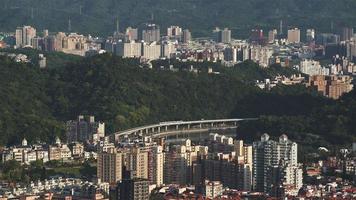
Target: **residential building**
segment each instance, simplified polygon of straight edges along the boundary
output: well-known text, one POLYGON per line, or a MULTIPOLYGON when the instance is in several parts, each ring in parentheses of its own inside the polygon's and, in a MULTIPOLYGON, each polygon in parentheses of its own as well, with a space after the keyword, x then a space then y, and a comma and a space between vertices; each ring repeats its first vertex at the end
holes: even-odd
POLYGON ((132 147, 126 150, 129 150, 125 152, 124 159, 126 170, 133 171, 136 173, 136 177, 138 178, 147 179, 149 178, 148 173, 148 152, 138 147, 132 147))
POLYGON ((178 26, 171 26, 167 28, 167 36, 170 38, 176 39, 180 40, 182 36, 182 28, 178 26))
POLYGON ((192 39, 191 33, 188 29, 184 29, 183 32, 182 42, 185 43, 189 43, 192 39))
POLYGON ((212 32, 214 33, 216 38, 216 42, 223 43, 230 43, 231 41, 231 30, 230 30, 226 28, 222 29, 217 28, 212 32))
POLYGON ((130 41, 134 41, 138 40, 138 29, 136 28, 128 27, 126 30, 127 41, 130 42, 130 41))
POLYGON ((292 29, 290 29, 288 30, 288 34, 287 39, 289 43, 300 43, 300 29, 296 28, 292 29))
POLYGON ((158 25, 154 24, 151 24, 147 23, 149 24, 144 24, 142 28, 141 29, 141 38, 139 38, 145 42, 149 43, 154 42, 159 42, 160 40, 160 29, 158 25))
POLYGON ((31 41, 36 35, 36 29, 30 26, 24 26, 22 27, 17 27, 15 35, 16 41, 16 47, 19 47, 32 46, 31 41))
POLYGON ((206 180, 205 183, 205 190, 204 188, 205 193, 205 197, 209 199, 214 199, 222 195, 223 191, 223 186, 221 182, 219 181, 212 181, 206 180))
POLYGON ((311 42, 315 41, 315 30, 313 29, 307 29, 306 34, 306 40, 307 42, 311 42))
POLYGON ((309 83, 306 85, 309 87, 314 87, 325 96, 333 99, 337 99, 344 94, 349 92, 353 89, 352 78, 351 76, 344 75, 340 76, 332 75, 328 76, 320 75, 315 75, 310 77, 309 78, 309 83))
POLYGON ((155 60, 160 58, 161 54, 161 45, 155 42, 150 42, 152 43, 142 43, 142 57, 149 60, 155 60))
POLYGON ((268 41, 269 43, 273 43, 277 38, 277 30, 275 29, 271 30, 268 32, 268 41))
POLYGON ((159 186, 163 185, 164 181, 163 173, 164 167, 164 156, 163 147, 158 145, 156 145, 154 146, 149 148, 148 155, 148 179, 150 182, 150 184, 154 184, 158 186, 159 186))
POLYGON ((103 182, 107 182, 111 184, 116 184, 118 180, 119 181, 122 180, 122 169, 123 165, 122 158, 122 153, 117 151, 115 148, 111 148, 106 152, 102 152, 98 153, 97 158, 97 178, 99 179, 103 182))
MULTIPOLYGON (((294 166, 298 166, 297 159, 297 144, 288 139, 287 135, 281 135, 278 141, 270 140, 269 134, 263 134, 261 137, 261 141, 254 142, 253 145, 253 190, 261 192, 270 193, 272 190, 272 183, 269 177, 270 172, 273 167, 278 166, 282 163, 285 165, 294 166)), ((298 184, 300 181, 298 179, 298 184)))
POLYGON ((329 75, 330 73, 330 69, 325 67, 323 67, 321 66, 319 61, 312 60, 308 60, 306 59, 301 61, 300 60, 300 65, 299 69, 301 73, 307 74, 311 76, 316 75, 329 75))
POLYGON ((124 57, 137 58, 141 57, 142 53, 142 43, 133 41, 129 42, 118 42, 116 45, 116 55, 118 55, 124 57))
POLYGON ((117 190, 118 200, 148 200, 149 198, 149 181, 139 178, 124 178, 119 184, 118 182, 117 190))
POLYGON ((89 116, 87 120, 83 115, 79 115, 77 120, 68 121, 66 124, 66 133, 67 143, 80 142, 91 142, 96 143, 101 138, 105 136, 105 124, 101 122, 96 122, 94 116, 89 116))

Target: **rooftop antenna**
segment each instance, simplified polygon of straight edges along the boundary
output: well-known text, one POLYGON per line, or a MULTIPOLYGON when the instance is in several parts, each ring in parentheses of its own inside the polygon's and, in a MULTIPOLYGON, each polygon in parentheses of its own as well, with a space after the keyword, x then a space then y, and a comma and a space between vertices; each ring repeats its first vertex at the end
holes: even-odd
POLYGON ((155 13, 151 12, 151 20, 153 23, 154 19, 154 14, 155 13))
POLYGON ((283 34, 283 20, 280 20, 280 25, 279 30, 280 28, 279 32, 280 30, 280 34, 283 34))
POLYGON ((35 18, 34 17, 34 10, 32 6, 31 8, 31 19, 35 18))
POLYGON ((119 33, 119 19, 117 17, 116 22, 116 32, 119 33))
POLYGON ((82 5, 80 5, 79 12, 80 15, 82 15, 82 5))
POLYGON ((331 28, 331 32, 333 32, 334 28, 334 23, 335 22, 331 21, 330 28, 331 28))
POLYGON ((71 32, 71 19, 69 17, 68 22, 68 32, 71 32))

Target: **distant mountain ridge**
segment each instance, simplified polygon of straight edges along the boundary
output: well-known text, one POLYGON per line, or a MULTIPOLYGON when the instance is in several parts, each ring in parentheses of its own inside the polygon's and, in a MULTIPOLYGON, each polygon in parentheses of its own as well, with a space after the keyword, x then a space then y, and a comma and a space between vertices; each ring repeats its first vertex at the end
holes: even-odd
POLYGON ((297 26, 301 28, 315 27, 319 31, 324 32, 344 26, 356 26, 356 1, 350 0, 277 0, 270 1, 260 0, 221 0, 217 1, 211 0, 99 0, 2 0, 0 8, 0 31, 13 31, 18 26, 26 24, 33 25, 40 30, 46 28, 52 31, 72 31, 104 35, 112 34, 116 27, 116 20, 119 19, 121 29, 127 26, 135 26, 141 23, 149 21, 153 18, 153 22, 160 24, 164 28, 172 24, 191 29, 195 36, 207 36, 215 26, 230 27, 237 37, 245 37, 251 28, 259 27, 267 30, 271 28, 279 28, 279 23, 282 19, 285 31, 288 26, 297 26))

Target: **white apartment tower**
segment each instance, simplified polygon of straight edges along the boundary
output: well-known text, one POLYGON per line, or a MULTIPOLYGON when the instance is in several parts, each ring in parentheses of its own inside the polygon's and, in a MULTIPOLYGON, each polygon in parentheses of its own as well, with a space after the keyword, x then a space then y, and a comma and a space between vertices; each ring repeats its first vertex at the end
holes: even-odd
POLYGON ((270 140, 268 133, 261 136, 261 141, 254 142, 253 145, 253 190, 263 192, 269 193, 271 189, 271 184, 269 180, 269 175, 272 167, 279 166, 282 162, 284 166, 297 166, 297 143, 290 141, 286 135, 280 136, 278 141, 270 140))

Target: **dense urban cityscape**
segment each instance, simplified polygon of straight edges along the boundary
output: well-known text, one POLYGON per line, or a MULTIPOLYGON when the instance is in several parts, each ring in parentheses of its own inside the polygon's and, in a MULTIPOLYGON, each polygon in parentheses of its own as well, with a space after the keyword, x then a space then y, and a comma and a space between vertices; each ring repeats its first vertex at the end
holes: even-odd
MULTIPOLYGON (((234 27, 214 27, 208 36, 193 35, 195 27, 179 25, 160 26, 152 16, 150 20, 135 26, 121 27, 118 18, 112 35, 86 34, 72 31, 71 19, 68 20, 68 29, 61 32, 37 29, 34 24, 19 24, 11 31, 0 32, 0 143, 1 162, 0 167, 0 200, 110 200, 231 199, 356 199, 356 157, 355 116, 356 110, 354 80, 356 72, 356 35, 353 26, 346 25, 319 32, 317 27, 300 27, 285 23, 284 19, 278 20, 278 26, 270 29, 257 27, 248 30, 248 37, 235 38, 234 27)), ((36 15, 31 7, 31 20, 36 15)), ((84 15, 80 5, 80 16, 84 15)))

